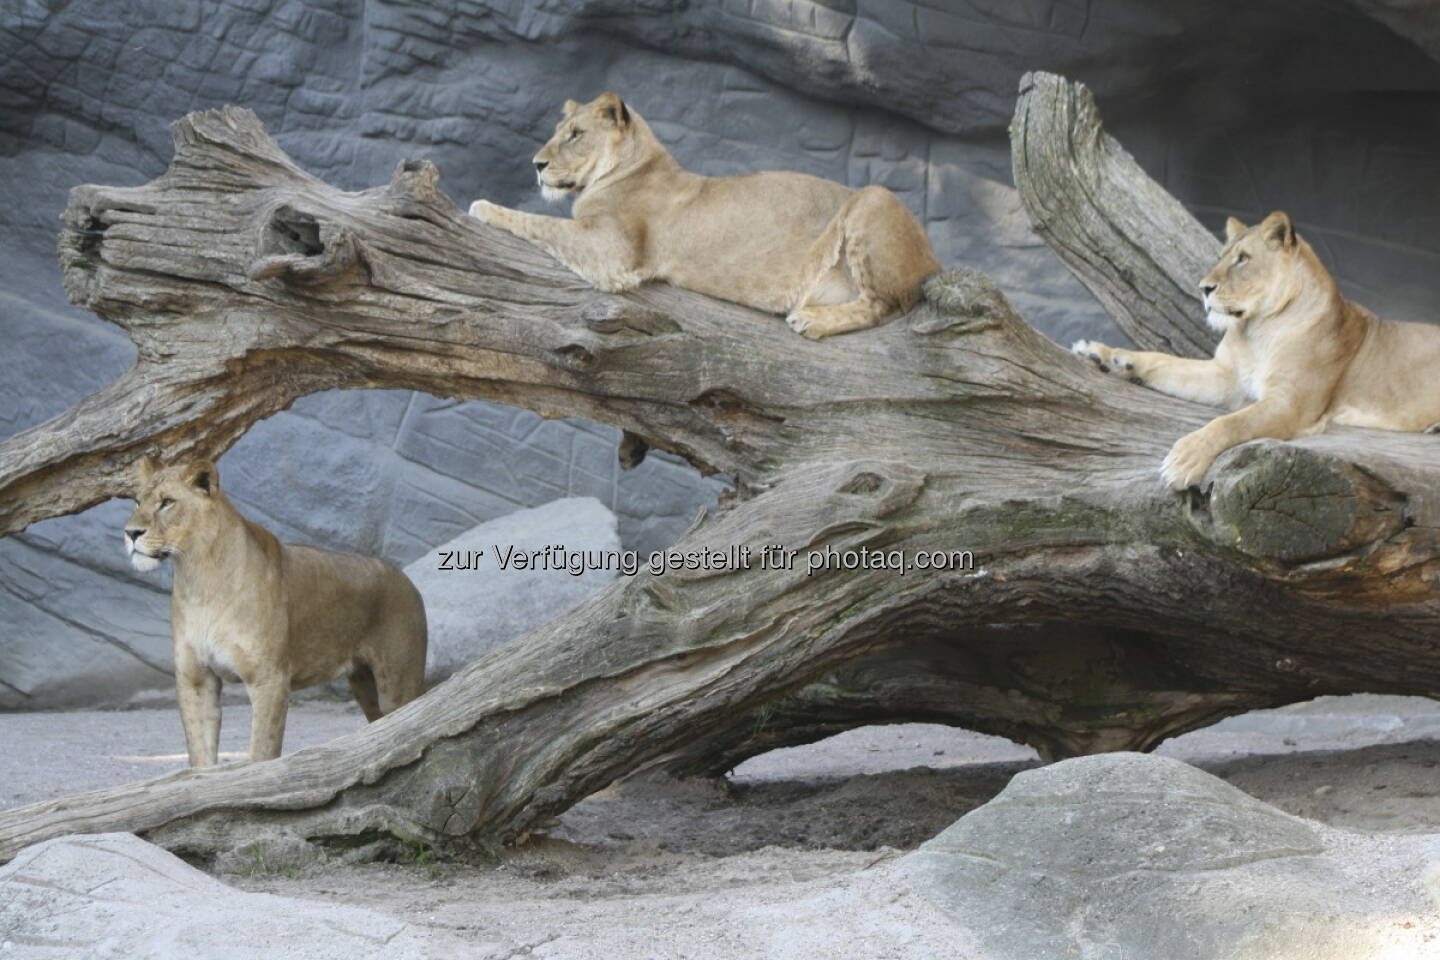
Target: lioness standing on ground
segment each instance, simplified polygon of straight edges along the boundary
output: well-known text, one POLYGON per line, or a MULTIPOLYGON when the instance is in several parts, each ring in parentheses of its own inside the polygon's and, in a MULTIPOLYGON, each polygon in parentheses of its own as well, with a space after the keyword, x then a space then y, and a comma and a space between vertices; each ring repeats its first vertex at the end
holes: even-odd
POLYGON ((787 324, 807 337, 818 338, 868 328, 915 305, 922 281, 940 269, 923 228, 901 200, 881 186, 854 189, 810 175, 793 172, 767 172, 723 178, 704 177, 685 170, 659 142, 643 118, 610 92, 585 105, 568 100, 554 136, 532 159, 546 199, 574 196, 573 220, 524 213, 479 200, 470 205, 470 215, 536 243, 596 287, 611 292, 630 290, 651 279, 787 316, 787 324))
POLYGON ((1214 268, 1200 283, 1209 323, 1224 334, 1212 360, 1187 359, 1160 353, 1117 349, 1090 341, 1077 341, 1072 348, 1115 375, 1138 381, 1164 393, 1209 404, 1239 406, 1247 399, 1254 402, 1179 439, 1161 465, 1162 477, 1178 490, 1198 484, 1215 458, 1230 447, 1261 437, 1284 439, 1321 432, 1328 423, 1403 431, 1440 430, 1440 325, 1383 321, 1366 309, 1345 299, 1309 244, 1297 235, 1288 215, 1277 211, 1249 229, 1232 216, 1226 224, 1227 241, 1214 268))
POLYGON ((217 467, 207 460, 157 470, 147 457, 139 463, 135 479, 137 505, 124 530, 128 555, 138 571, 153 571, 165 557, 175 557, 171 613, 177 696, 191 766, 217 763, 222 681, 244 682, 252 704, 250 760, 266 760, 280 756, 290 692, 348 674, 350 689, 370 722, 417 697, 422 692, 427 642, 425 610, 418 591, 404 574, 378 559, 280 542, 265 529, 241 516, 220 489, 217 467))

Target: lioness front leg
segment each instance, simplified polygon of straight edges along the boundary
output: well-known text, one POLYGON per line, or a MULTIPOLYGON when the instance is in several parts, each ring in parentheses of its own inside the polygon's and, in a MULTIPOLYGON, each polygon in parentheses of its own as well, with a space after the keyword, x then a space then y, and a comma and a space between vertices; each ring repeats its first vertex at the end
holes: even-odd
POLYGON ((221 720, 220 705, 221 680, 215 673, 198 663, 188 646, 176 646, 176 687, 178 704, 190 766, 207 766, 217 764, 221 720))
POLYGON ((1234 373, 1230 368, 1213 360, 1184 358, 1158 352, 1136 351, 1110 347, 1094 341, 1080 340, 1073 343, 1072 352, 1091 360, 1100 370, 1169 395, 1217 406, 1230 402, 1237 391, 1234 373))
POLYGON ((289 679, 282 675, 269 675, 253 682, 247 681, 246 686, 252 708, 252 714, 249 759, 255 761, 274 759, 280 756, 288 712, 289 679))
POLYGON ((1173 488, 1182 490, 1199 484, 1215 459, 1224 451, 1248 441, 1264 437, 1286 440, 1298 435, 1316 419, 1287 398, 1275 397, 1262 400, 1233 413, 1220 417, 1177 441, 1162 463, 1160 472, 1164 480, 1173 488))
POLYGON ((634 266, 638 259, 635 245, 617 224, 603 218, 567 219, 527 213, 503 207, 484 200, 477 200, 469 207, 470 216, 519 236, 541 247, 592 285, 607 292, 622 292, 636 288, 646 279, 634 266))

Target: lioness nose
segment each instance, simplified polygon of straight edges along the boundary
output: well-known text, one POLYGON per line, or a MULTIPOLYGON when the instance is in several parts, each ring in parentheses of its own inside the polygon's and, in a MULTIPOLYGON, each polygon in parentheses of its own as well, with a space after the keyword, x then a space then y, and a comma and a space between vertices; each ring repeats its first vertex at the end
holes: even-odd
POLYGON ((537 160, 533 162, 538 174, 538 172, 542 172, 548 165, 548 161, 541 161, 537 160))
POLYGON ((131 540, 138 540, 146 531, 142 528, 126 528, 124 532, 131 540))
POLYGON ((1211 294, 1217 289, 1217 285, 1203 282, 1200 285, 1203 295, 1208 296, 1211 294))

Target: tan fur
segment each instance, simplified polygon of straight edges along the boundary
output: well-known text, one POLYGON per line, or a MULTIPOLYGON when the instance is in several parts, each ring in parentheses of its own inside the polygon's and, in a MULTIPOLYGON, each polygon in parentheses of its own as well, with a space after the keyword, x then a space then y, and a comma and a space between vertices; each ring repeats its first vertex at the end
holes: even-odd
POLYGON ((221 490, 215 464, 204 461, 157 470, 146 458, 135 473, 136 507, 125 528, 126 547, 137 569, 152 570, 168 555, 175 559, 171 606, 172 636, 179 707, 191 766, 217 763, 222 681, 244 682, 252 704, 250 760, 272 759, 280 755, 290 691, 348 675, 352 692, 371 722, 422 693, 427 641, 426 617, 420 594, 404 574, 378 559, 280 542, 265 529, 241 516, 221 490))
POLYGON ((1118 349, 1083 340, 1071 348, 1113 373, 1169 394, 1210 404, 1241 407, 1177 441, 1161 466, 1162 477, 1178 490, 1198 484, 1215 458, 1228 448, 1262 437, 1285 439, 1320 432, 1330 423, 1403 431, 1423 431, 1440 425, 1440 391, 1433 385, 1440 372, 1440 325, 1384 321, 1341 296, 1335 281, 1283 212, 1275 212, 1251 229, 1232 217, 1226 225, 1227 240, 1216 265, 1201 283, 1210 324, 1225 332, 1212 360, 1187 359, 1159 353, 1118 349))
POLYGON ((525 213, 480 200, 470 206, 470 215, 536 243, 601 290, 619 292, 654 279, 771 312, 785 313, 790 326, 811 339, 867 328, 915 305, 923 279, 940 270, 922 226, 894 193, 876 185, 856 190, 799 172, 768 172, 721 178, 702 177, 685 170, 662 146, 642 117, 609 92, 585 105, 568 100, 554 136, 533 158, 546 197, 574 196, 573 220, 525 213))

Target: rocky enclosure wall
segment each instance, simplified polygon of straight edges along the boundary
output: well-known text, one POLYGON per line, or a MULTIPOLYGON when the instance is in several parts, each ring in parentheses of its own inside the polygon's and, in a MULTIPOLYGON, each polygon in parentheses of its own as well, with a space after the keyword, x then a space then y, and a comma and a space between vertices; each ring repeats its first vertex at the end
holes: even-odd
MULTIPOLYGON (((371 0, 170 4, 111 0, 9 1, 0 10, 0 437, 44 421, 115 377, 133 358, 124 335, 63 302, 53 244, 68 188, 81 183, 140 184, 160 173, 169 157, 168 123, 189 110, 235 102, 255 109, 291 156, 325 180, 356 190, 385 182, 398 159, 425 156, 440 165, 444 189, 462 205, 477 197, 539 211, 528 159, 552 128, 560 101, 613 88, 640 110, 683 163, 709 175, 785 167, 895 189, 923 219, 943 262, 971 264, 993 275, 1025 317, 1062 343, 1081 335, 1119 339, 1092 300, 1032 233, 1011 187, 1006 129, 1021 72, 1039 67, 1085 81, 1094 89, 1110 129, 1167 188, 1210 223, 1287 208, 1351 295, 1390 318, 1440 319, 1440 10, 1417 0, 1248 0, 814 3, 762 2, 389 3, 371 0)), ((242 509, 286 538, 380 553, 400 564, 482 520, 564 496, 594 495, 617 512, 625 545, 649 550, 673 540, 723 486, 656 454, 631 473, 619 470, 611 428, 397 391, 314 395, 254 429, 222 460, 223 482, 242 509)), ((169 683, 165 582, 132 573, 121 558, 119 530, 130 504, 115 501, 77 517, 48 521, 0 542, 0 708, 85 702, 169 683)))

